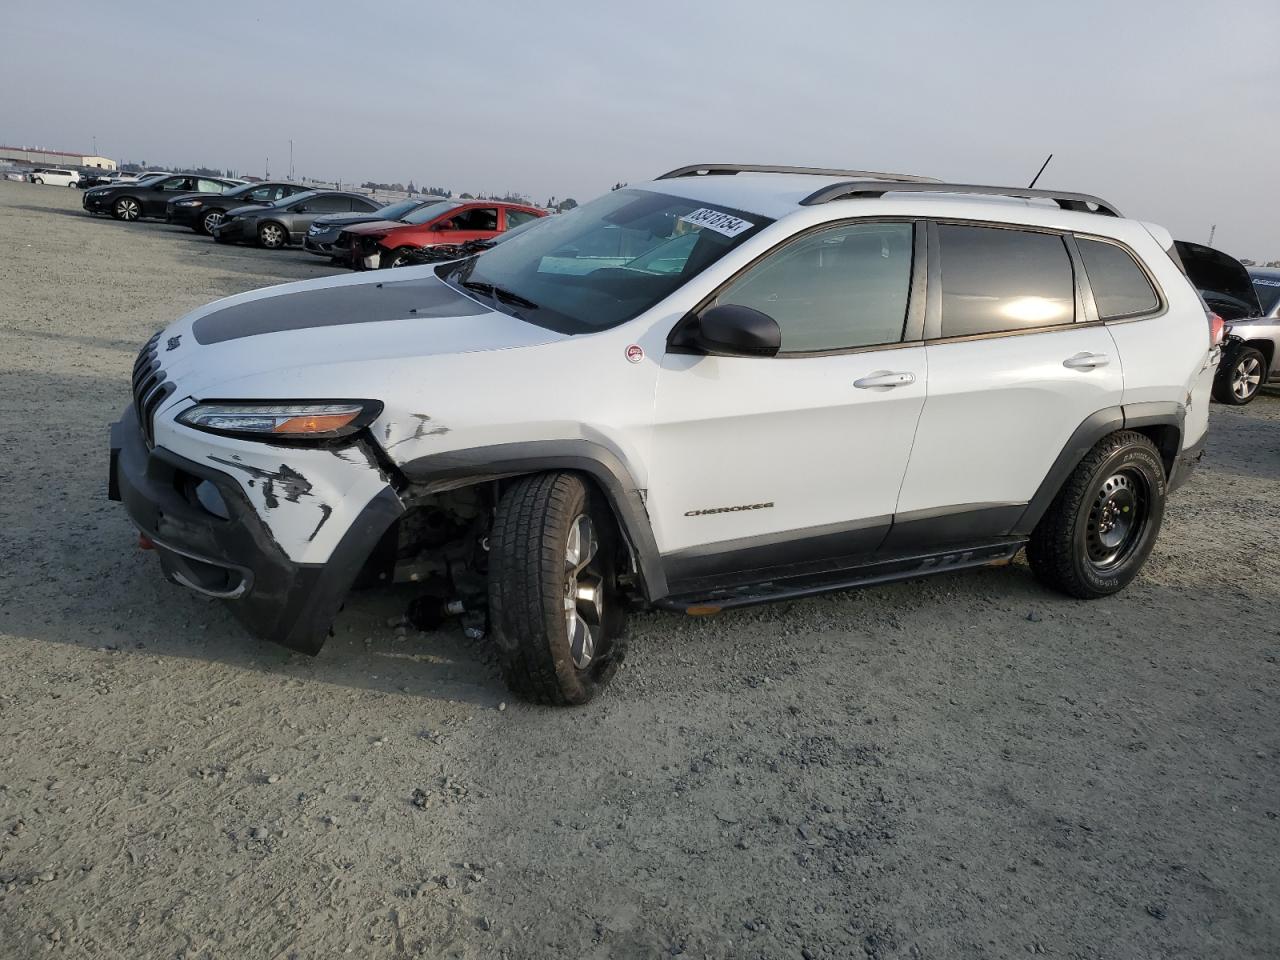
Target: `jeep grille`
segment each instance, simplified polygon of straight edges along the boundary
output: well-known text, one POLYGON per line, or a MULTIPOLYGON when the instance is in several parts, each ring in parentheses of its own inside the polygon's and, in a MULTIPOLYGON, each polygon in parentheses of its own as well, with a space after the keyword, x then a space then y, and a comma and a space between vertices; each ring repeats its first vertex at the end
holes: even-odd
POLYGON ((154 415, 160 404, 176 388, 161 368, 158 344, 160 333, 156 333, 140 351, 134 365, 132 380, 132 390, 135 410, 141 430, 148 447, 154 446, 154 415))

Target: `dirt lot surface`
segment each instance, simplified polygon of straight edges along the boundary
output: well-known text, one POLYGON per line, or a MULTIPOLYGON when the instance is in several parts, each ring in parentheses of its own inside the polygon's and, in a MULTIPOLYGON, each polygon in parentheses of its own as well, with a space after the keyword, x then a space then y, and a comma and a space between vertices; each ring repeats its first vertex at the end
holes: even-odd
POLYGON ((302 253, 221 247, 180 228, 87 218, 75 190, 0 182, 0 804, 0 957, 186 958, 483 957, 897 957, 1236 958, 1280 956, 1280 697, 1280 398, 1271 393, 1244 410, 1215 409, 1206 465, 1171 504, 1157 549, 1140 580, 1116 599, 1086 604, 1045 592, 1023 563, 695 621, 657 612, 633 620, 632 655, 606 696, 582 710, 535 709, 508 699, 485 647, 454 632, 400 635, 387 625, 412 594, 392 590, 355 597, 315 660, 248 639, 225 611, 162 581, 153 555, 139 551, 123 508, 106 500, 107 426, 125 406, 134 351, 152 332, 202 301, 262 285, 324 274, 326 266, 302 253))

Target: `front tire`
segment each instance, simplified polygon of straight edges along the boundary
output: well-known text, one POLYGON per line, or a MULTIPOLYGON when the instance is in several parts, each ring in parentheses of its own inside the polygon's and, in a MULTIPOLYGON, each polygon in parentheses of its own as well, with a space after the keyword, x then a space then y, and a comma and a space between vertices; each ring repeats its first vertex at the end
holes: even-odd
POLYGON ((1162 522, 1166 496, 1166 476, 1159 452, 1147 437, 1132 431, 1119 431, 1101 440, 1074 470, 1035 529, 1026 549, 1032 571, 1043 584, 1080 599, 1096 599, 1116 593, 1134 579, 1150 554, 1162 522))
POLYGON ((221 223, 225 215, 223 210, 217 209, 213 209, 203 213, 194 229, 199 233, 211 236, 214 227, 221 223))
POLYGON ((405 246, 397 248, 391 251, 382 251, 380 255, 380 261, 379 265, 380 269, 385 269, 394 268, 406 265, 411 262, 409 259, 409 255, 415 248, 405 246))
POLYGON ((618 538, 611 510, 582 479, 573 473, 547 472, 516 480, 505 492, 496 511, 490 542, 488 583, 490 619, 504 678, 511 691, 525 700, 546 705, 578 705, 590 701, 611 679, 625 655, 623 632, 625 614, 616 580, 618 538))
POLYGON ((129 222, 137 221, 141 215, 141 204, 133 197, 122 197, 115 201, 112 210, 113 216, 118 220, 129 222))
POLYGON ((260 226, 258 232, 259 245, 267 249, 280 249, 288 244, 288 235, 283 226, 274 222, 267 222, 260 226))
POLYGON ((1213 390, 1213 398, 1223 404, 1241 406, 1253 402, 1266 379, 1268 366, 1264 355, 1254 347, 1244 346, 1233 354, 1229 362, 1223 364, 1215 378, 1213 390))

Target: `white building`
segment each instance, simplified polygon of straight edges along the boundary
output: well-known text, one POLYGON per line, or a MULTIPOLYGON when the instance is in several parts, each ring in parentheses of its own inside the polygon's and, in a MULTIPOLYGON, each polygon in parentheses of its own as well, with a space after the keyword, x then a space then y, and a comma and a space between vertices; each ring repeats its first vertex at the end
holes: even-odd
POLYGON ((37 166, 72 167, 82 167, 109 170, 117 170, 117 163, 110 158, 60 151, 31 148, 0 146, 0 161, 27 163, 37 166))

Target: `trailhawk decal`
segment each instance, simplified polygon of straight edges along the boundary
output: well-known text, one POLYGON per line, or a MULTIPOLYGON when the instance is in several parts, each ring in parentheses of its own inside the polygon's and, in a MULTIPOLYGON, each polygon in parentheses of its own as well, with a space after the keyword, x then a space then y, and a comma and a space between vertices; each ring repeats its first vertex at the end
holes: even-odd
POLYGON ((711 230, 731 238, 752 228, 755 224, 731 215, 708 208, 700 208, 680 218, 681 222, 711 230))
POLYGON ((775 506, 774 502, 765 502, 761 503, 685 511, 684 516, 690 517, 757 510, 771 508, 775 506))

